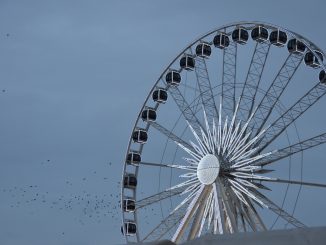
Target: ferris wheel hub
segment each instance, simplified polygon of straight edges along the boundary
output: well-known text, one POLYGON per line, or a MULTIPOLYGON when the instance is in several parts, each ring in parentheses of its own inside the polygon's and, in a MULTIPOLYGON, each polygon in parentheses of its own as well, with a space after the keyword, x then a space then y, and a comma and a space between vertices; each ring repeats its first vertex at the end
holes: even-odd
POLYGON ((209 185, 213 183, 215 181, 219 174, 220 168, 220 163, 218 159, 215 155, 211 154, 207 154, 199 161, 197 169, 197 176, 200 182, 205 185, 209 185))

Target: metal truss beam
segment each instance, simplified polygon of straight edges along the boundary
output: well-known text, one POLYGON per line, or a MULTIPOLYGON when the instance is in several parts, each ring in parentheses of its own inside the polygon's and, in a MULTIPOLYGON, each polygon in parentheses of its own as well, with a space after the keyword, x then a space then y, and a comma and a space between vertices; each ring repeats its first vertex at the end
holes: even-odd
POLYGON ((161 192, 145 198, 140 200, 135 203, 136 207, 136 209, 139 209, 152 204, 171 197, 181 194, 188 186, 182 186, 174 189, 168 190, 166 190, 161 192))
POLYGON ((288 157, 299 152, 301 152, 319 145, 326 143, 326 133, 313 137, 305 140, 287 147, 280 149, 268 156, 254 163, 255 165, 259 165, 264 166, 280 160, 284 158, 288 157))
POLYGON ((298 54, 290 53, 275 77, 268 90, 259 104, 257 110, 253 119, 249 125, 249 127, 253 133, 253 136, 257 135, 261 131, 263 127, 266 123, 274 107, 294 75, 303 60, 303 56, 298 54))
POLYGON ((237 44, 233 42, 230 42, 229 46, 223 50, 223 64, 222 87, 222 96, 223 106, 224 116, 229 115, 230 118, 232 116, 235 109, 235 91, 236 75, 236 71, 237 49, 237 44))
POLYGON ((289 214, 265 196, 259 192, 257 191, 253 191, 252 193, 258 198, 262 201, 264 202, 264 203, 268 208, 270 210, 294 226, 299 228, 303 228, 306 227, 303 223, 298 220, 291 215, 289 214))
POLYGON ((268 42, 257 42, 255 48, 251 61, 250 65, 242 91, 240 98, 239 109, 239 115, 241 120, 247 121, 252 112, 257 92, 261 79, 264 69, 269 52, 271 44, 268 42))
POLYGON ((152 230, 142 239, 142 242, 147 241, 155 241, 159 240, 183 219, 184 216, 190 203, 190 201, 189 201, 175 211, 171 213, 163 220, 152 230))
POLYGON ((195 58, 195 71, 198 85, 200 93, 201 100, 205 110, 206 114, 210 120, 209 121, 211 122, 213 118, 217 118, 218 113, 215 102, 212 87, 210 81, 206 63, 205 58, 197 56, 195 58))
POLYGON ((170 86, 168 90, 174 99, 180 111, 188 122, 191 125, 198 135, 200 135, 201 130, 200 129, 202 128, 200 122, 196 116, 194 111, 191 108, 180 91, 176 86, 170 86))
POLYGON ((183 145, 184 147, 189 149, 190 150, 194 152, 196 152, 191 145, 190 145, 179 137, 174 134, 170 131, 161 125, 157 122, 150 122, 148 123, 152 126, 167 137, 176 143, 179 144, 183 145))
POLYGON ((290 125, 319 100, 323 96, 325 95, 326 91, 326 86, 320 83, 318 83, 302 97, 283 114, 275 121, 270 126, 265 133, 261 141, 258 143, 260 148, 258 154, 264 149, 271 143, 290 125))

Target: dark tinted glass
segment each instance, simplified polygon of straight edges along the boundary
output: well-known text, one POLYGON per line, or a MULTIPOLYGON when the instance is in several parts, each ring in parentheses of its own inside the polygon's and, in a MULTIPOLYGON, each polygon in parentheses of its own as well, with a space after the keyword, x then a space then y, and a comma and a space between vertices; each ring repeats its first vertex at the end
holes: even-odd
POLYGON ((247 31, 242 29, 241 30, 241 39, 247 41, 249 36, 247 31))
POLYGON ((149 110, 149 116, 148 114, 149 118, 149 119, 154 120, 156 120, 156 112, 153 110, 149 110))
POLYGON ((171 82, 172 80, 172 72, 170 72, 166 74, 166 80, 167 82, 171 82))
POLYGON ((196 54, 199 55, 197 56, 202 55, 202 47, 203 45, 202 44, 198 44, 196 47, 196 54))
POLYGON ((166 101, 168 96, 166 91, 162 90, 160 90, 160 99, 166 101))
POLYGON ((216 46, 220 46, 220 40, 221 36, 220 35, 216 35, 213 40, 214 45, 216 46))
POLYGON ((319 72, 319 78, 320 82, 325 83, 326 81, 326 74, 324 70, 321 70, 320 74, 319 72))
POLYGON ((182 57, 180 61, 180 65, 183 69, 186 65, 186 57, 182 57))
POLYGON ((190 57, 188 57, 187 62, 187 66, 190 67, 194 67, 194 59, 190 57))
POLYGON ((140 138, 139 136, 140 140, 145 141, 147 141, 148 135, 147 137, 147 132, 145 131, 140 131, 140 138))
POLYGON ((158 100, 158 96, 159 92, 158 90, 155 90, 153 93, 152 97, 154 101, 157 101, 158 100))

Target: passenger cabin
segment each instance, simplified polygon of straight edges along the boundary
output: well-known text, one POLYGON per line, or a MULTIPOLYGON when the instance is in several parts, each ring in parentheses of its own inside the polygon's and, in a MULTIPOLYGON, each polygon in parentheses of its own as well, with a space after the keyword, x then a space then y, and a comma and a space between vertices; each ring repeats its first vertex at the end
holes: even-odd
POLYGON ((300 54, 304 53, 306 48, 304 44, 296 39, 292 39, 288 41, 287 47, 289 52, 291 53, 300 54))
POLYGON ((137 129, 133 132, 132 137, 133 141, 136 143, 145 144, 148 138, 148 137, 147 133, 145 129, 137 129))
POLYGON ((162 88, 159 88, 157 89, 153 92, 152 97, 155 102, 161 103, 165 103, 167 101, 168 95, 166 90, 162 88))
POLYGON ((254 41, 260 42, 264 42, 268 40, 268 35, 269 37, 268 30, 262 26, 256 26, 251 32, 251 36, 254 41))
POLYGON ((196 55, 200 57, 207 58, 211 55, 211 48, 209 44, 204 42, 201 43, 196 46, 196 55))
POLYGON ((137 185, 137 179, 135 175, 133 174, 126 174, 124 177, 124 188, 135 189, 137 185))
MULTIPOLYGON (((311 67, 316 68, 320 66, 320 64, 317 57, 310 51, 308 51, 305 55, 304 60, 306 65, 311 67)), ((315 50, 314 52, 316 53, 321 61, 323 61, 323 56, 321 52, 315 50)))
MULTIPOLYGON (((175 86, 179 85, 181 81, 181 76, 179 72, 174 70, 172 70, 167 73, 165 78, 167 83, 170 85, 175 86)), ((181 65, 181 62, 180 63, 181 65)))
POLYGON ((154 122, 155 121, 157 116, 156 113, 155 109, 153 108, 149 108, 149 107, 145 109, 142 112, 141 116, 142 120, 146 121, 150 121, 154 122))
POLYGON ((275 30, 271 32, 269 37, 270 43, 276 46, 280 47, 284 46, 287 41, 287 34, 284 32, 280 30, 275 30))
POLYGON ((225 34, 221 33, 221 34, 216 35, 213 40, 214 46, 218 48, 223 49, 229 46, 230 42, 229 37, 225 34))
POLYGON ((133 151, 129 152, 127 156, 126 163, 136 166, 138 166, 141 161, 141 156, 139 152, 136 152, 133 151))
POLYGON ((135 200, 128 198, 127 198, 123 200, 123 210, 126 212, 134 212, 135 210, 135 200))
POLYGON ((136 234, 137 230, 136 224, 135 223, 131 221, 127 221, 127 223, 126 221, 122 227, 121 226, 121 231, 123 235, 132 236, 136 234))
POLYGON ((248 41, 249 35, 247 30, 243 28, 239 27, 240 28, 236 28, 232 33, 232 39, 235 43, 236 42, 240 44, 244 44, 248 41))
POLYGON ((194 58, 189 55, 184 55, 180 60, 180 67, 186 70, 193 70, 195 66, 195 62, 194 58))
POLYGON ((326 85, 326 74, 324 70, 320 70, 322 71, 319 73, 319 79, 322 84, 326 85))

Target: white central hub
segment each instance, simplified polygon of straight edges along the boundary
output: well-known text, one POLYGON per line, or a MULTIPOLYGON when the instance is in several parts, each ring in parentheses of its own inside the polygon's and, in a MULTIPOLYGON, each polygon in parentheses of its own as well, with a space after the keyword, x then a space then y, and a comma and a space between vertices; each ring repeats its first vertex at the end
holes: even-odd
POLYGON ((199 180, 202 184, 209 185, 213 183, 215 181, 219 174, 220 168, 220 164, 218 159, 215 155, 211 154, 208 154, 204 156, 200 161, 197 168, 197 176, 199 180))

